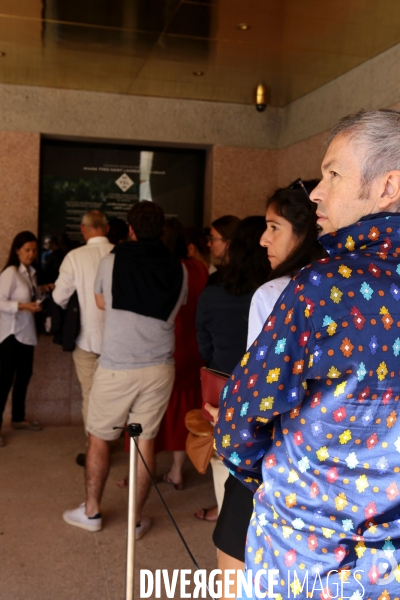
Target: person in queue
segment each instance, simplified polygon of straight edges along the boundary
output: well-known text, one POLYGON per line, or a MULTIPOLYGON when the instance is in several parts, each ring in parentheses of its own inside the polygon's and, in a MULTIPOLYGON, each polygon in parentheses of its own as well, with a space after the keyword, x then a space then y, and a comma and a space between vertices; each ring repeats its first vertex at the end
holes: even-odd
MULTIPOLYGON (((208 244, 210 251, 210 256, 213 264, 219 269, 227 265, 229 261, 229 247, 232 239, 240 222, 239 218, 233 215, 225 215, 212 222, 209 235, 208 244)), ((218 270, 210 274, 208 285, 212 285, 220 280, 218 270)))
MULTIPOLYGON (((85 244, 68 252, 61 265, 53 294, 53 299, 61 308, 66 309, 71 296, 76 292, 78 298, 80 321, 80 331, 72 355, 78 380, 80 384, 82 397, 82 413, 84 428, 86 429, 90 391, 92 386, 95 369, 100 353, 104 327, 105 313, 96 306, 94 292, 94 282, 101 259, 111 252, 114 246, 106 237, 109 230, 107 219, 104 213, 97 209, 93 209, 83 214, 80 228, 85 244)), ((85 453, 79 453, 75 460, 80 467, 85 465, 85 453)))
POLYGON ((200 356, 196 336, 196 312, 199 296, 207 284, 208 274, 207 266, 195 258, 189 258, 184 228, 177 218, 171 217, 166 219, 165 227, 162 240, 170 252, 180 260, 187 273, 188 283, 187 299, 178 311, 175 322, 175 348, 174 352, 175 368, 175 379, 168 405, 162 420, 156 440, 156 453, 165 450, 172 452, 173 459, 170 468, 163 476, 163 481, 173 486, 177 490, 184 489, 183 468, 186 457, 186 446, 187 430, 185 424, 185 415, 191 410, 201 408, 202 401, 199 371, 204 364, 200 356))
MULTIPOLYGON (((286 288, 285 297, 276 304, 263 329, 233 373, 224 393, 216 429, 216 447, 235 476, 255 492, 255 506, 247 534, 246 567, 254 574, 262 568, 260 592, 268 592, 268 570, 277 569, 273 591, 285 598, 289 592, 303 599, 316 588, 321 597, 396 598, 400 588, 393 565, 400 560, 398 465, 400 448, 397 401, 400 394, 398 370, 400 307, 400 282, 398 262, 398 233, 400 226, 400 111, 384 109, 359 113, 343 118, 331 131, 322 165, 322 180, 312 193, 322 234, 319 240, 330 256, 304 268, 286 288), (294 571, 308 575, 308 581, 293 578, 294 571)), ((251 598, 259 592, 253 588, 251 598)))
MULTIPOLYGON (((270 269, 267 255, 258 242, 265 226, 264 216, 250 216, 240 222, 233 235, 225 261, 226 265, 219 270, 220 282, 206 287, 201 294, 199 299, 196 318, 197 336, 200 354, 210 368, 225 373, 230 373, 246 348, 249 309, 252 296, 255 290, 268 279, 270 269)), ((199 509, 195 514, 197 518, 208 521, 216 521, 224 495, 224 483, 229 473, 218 456, 211 459, 217 503, 216 507, 199 509)))
MULTIPOLYGON (((66 523, 93 532, 102 530, 101 502, 110 467, 110 443, 120 436, 119 428, 123 428, 126 422, 142 424, 142 432, 138 441, 139 449, 150 471, 154 473, 155 465, 154 442, 171 394, 175 374, 173 353, 175 344, 174 329, 175 318, 187 294, 187 274, 178 258, 172 255, 161 241, 166 218, 160 206, 150 201, 138 201, 129 211, 127 217, 130 241, 115 246, 112 252, 101 259, 94 285, 94 290, 97 307, 105 311, 104 331, 100 355, 90 392, 87 426, 89 440, 85 469, 85 483, 86 501, 76 509, 65 511, 62 517, 66 523)), ((138 464, 136 492, 137 496, 135 538, 140 539, 149 531, 152 521, 142 513, 152 481, 142 460, 138 464)))
POLYGON ((52 289, 52 284, 38 287, 36 277, 36 271, 33 265, 36 261, 38 244, 36 236, 31 231, 22 231, 16 235, 11 245, 7 262, 0 276, 0 446, 5 446, 5 440, 1 433, 3 415, 9 393, 12 387, 12 428, 37 431, 42 429, 38 422, 25 420, 25 400, 29 382, 32 374, 34 347, 37 343, 37 335, 34 315, 41 310, 40 300, 42 292, 52 289))
MULTIPOLYGON (((307 195, 318 183, 318 179, 304 182, 305 190, 296 182, 287 187, 276 190, 266 203, 266 228, 260 239, 260 245, 267 250, 270 264, 272 269, 268 281, 257 289, 251 300, 247 337, 247 348, 251 345, 260 333, 267 318, 292 277, 303 267, 315 260, 327 256, 324 250, 317 240, 318 234, 316 208, 307 195)), ((253 509, 253 491, 230 473, 225 484, 224 500, 213 537, 214 542, 218 550, 218 568, 224 572, 228 570, 243 570, 245 558, 245 544, 247 531, 253 509)), ((207 403, 206 408, 217 420, 218 410, 207 403)), ((228 598, 226 589, 221 598, 228 598)))
POLYGON ((213 274, 217 270, 215 266, 210 263, 210 256, 209 239, 204 229, 192 226, 185 228, 185 234, 187 246, 187 251, 188 257, 197 260, 203 264, 208 271, 209 275, 213 274))

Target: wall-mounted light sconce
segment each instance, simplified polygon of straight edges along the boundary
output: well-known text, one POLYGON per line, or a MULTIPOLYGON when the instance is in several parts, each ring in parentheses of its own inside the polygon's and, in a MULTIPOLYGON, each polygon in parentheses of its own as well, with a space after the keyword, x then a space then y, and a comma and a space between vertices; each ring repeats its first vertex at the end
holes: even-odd
POLYGON ((260 83, 257 87, 256 92, 256 103, 255 101, 256 109, 257 111, 261 112, 265 111, 267 107, 268 95, 267 89, 264 85, 260 83))

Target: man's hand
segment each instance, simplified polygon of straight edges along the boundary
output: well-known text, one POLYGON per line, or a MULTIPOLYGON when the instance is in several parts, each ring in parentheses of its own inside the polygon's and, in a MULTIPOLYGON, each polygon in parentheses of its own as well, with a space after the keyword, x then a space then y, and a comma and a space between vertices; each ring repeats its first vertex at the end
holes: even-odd
POLYGON ((41 292, 48 292, 53 291, 55 287, 54 283, 48 283, 40 286, 41 292))

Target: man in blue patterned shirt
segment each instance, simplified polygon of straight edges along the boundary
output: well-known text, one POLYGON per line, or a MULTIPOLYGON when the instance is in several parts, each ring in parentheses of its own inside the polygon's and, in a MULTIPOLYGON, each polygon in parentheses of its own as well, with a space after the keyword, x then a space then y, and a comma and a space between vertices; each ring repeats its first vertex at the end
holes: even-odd
MULTIPOLYGON (((330 256, 303 269, 287 287, 265 324, 262 332, 238 364, 222 394, 216 433, 216 446, 230 470, 255 492, 255 505, 248 532, 245 565, 268 598, 337 598, 394 600, 400 596, 400 456, 399 406, 400 302, 400 112, 393 110, 361 112, 342 119, 332 130, 322 166, 322 182, 312 191, 322 233, 320 240, 330 256)), ((257 597, 254 589, 248 597, 257 597)))

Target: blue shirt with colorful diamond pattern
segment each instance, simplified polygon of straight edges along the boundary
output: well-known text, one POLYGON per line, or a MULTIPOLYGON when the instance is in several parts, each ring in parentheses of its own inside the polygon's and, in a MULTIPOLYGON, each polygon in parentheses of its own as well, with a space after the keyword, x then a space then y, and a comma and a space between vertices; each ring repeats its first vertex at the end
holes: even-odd
MULTIPOLYGON (((221 396, 219 419, 215 430, 217 448, 231 472, 255 491, 254 510, 249 527, 246 548, 246 566, 254 574, 261 569, 279 569, 278 583, 273 590, 281 598, 307 598, 305 578, 308 574, 308 598, 340 597, 353 599, 395 600, 400 594, 400 525, 400 419, 398 425, 400 390, 400 214, 381 213, 363 218, 356 224, 319 238, 330 255, 301 270, 278 300, 261 333, 234 370, 221 396)), ((261 591, 267 591, 267 573, 261 577, 261 591)))

